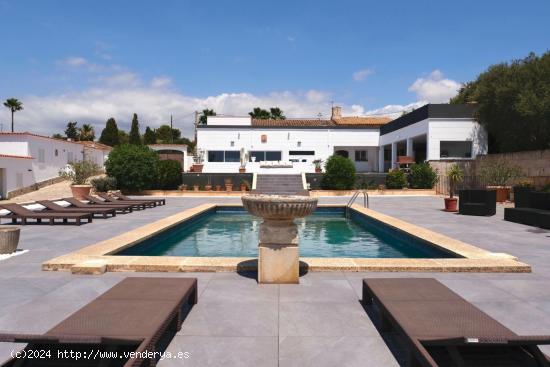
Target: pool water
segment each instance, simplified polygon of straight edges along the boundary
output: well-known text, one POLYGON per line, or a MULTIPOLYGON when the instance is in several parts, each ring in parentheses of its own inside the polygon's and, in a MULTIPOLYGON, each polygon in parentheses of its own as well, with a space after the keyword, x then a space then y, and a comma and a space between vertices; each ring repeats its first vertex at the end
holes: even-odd
MULTIPOLYGON (((325 208, 306 218, 296 220, 299 232, 300 257, 393 258, 431 258, 452 257, 451 255, 380 223, 376 223, 360 214, 351 215, 350 219, 346 218, 343 210, 329 210, 325 208)), ((207 213, 146 240, 117 254, 122 255, 172 256, 223 257, 257 257, 258 233, 261 219, 250 215, 242 210, 219 210, 207 213)))

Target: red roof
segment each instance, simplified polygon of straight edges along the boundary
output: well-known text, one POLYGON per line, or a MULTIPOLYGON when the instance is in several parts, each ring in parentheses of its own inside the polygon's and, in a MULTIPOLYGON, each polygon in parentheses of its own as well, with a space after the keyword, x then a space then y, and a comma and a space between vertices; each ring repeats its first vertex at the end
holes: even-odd
POLYGON ((10 155, 8 155, 10 154, 0 154, 0 158, 10 158, 27 159, 33 159, 33 157, 29 156, 10 155))

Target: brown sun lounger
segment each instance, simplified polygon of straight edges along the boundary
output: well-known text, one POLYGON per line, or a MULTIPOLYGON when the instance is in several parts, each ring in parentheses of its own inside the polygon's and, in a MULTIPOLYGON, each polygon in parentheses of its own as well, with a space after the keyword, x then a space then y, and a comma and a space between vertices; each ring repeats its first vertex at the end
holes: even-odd
POLYGON ((133 210, 132 205, 119 204, 107 205, 103 205, 99 206, 95 204, 85 203, 79 200, 72 197, 65 198, 60 199, 71 204, 71 207, 87 209, 88 208, 107 208, 105 209, 111 208, 115 210, 120 213, 131 213, 133 210))
POLYGON ((4 215, 1 217, 11 219, 13 224, 16 224, 18 219, 20 219, 22 225, 26 225, 28 220, 32 219, 39 223, 43 220, 47 221, 51 225, 55 224, 55 219, 61 219, 63 223, 68 223, 68 219, 74 219, 76 225, 81 225, 82 219, 86 219, 88 223, 92 223, 92 214, 88 213, 75 213, 59 212, 51 210, 40 212, 35 212, 24 207, 18 204, 11 203, 9 204, 1 204, 0 208, 10 211, 10 214, 4 215))
POLYGON ((141 201, 145 201, 154 202, 158 205, 165 205, 166 202, 164 198, 156 199, 133 199, 118 192, 113 192, 111 195, 115 198, 126 201, 136 201, 134 200, 141 201))
POLYGON ((550 344, 550 336, 519 336, 433 278, 377 278, 363 280, 363 302, 368 305, 374 302, 380 312, 383 330, 394 330, 404 337, 407 349, 407 365, 429 367, 490 366, 550 366, 549 358, 543 354, 538 346, 550 344))
POLYGON ((147 200, 124 200, 113 197, 106 193, 98 192, 97 195, 98 196, 108 202, 117 203, 143 204, 147 207, 156 207, 156 202, 147 200))
POLYGON ((42 360, 20 359, 11 359, 0 366, 4 367, 29 366, 120 366, 126 367, 143 366, 153 366, 160 355, 153 356, 154 352, 160 352, 165 349, 181 326, 183 319, 187 312, 197 301, 197 278, 131 278, 125 279, 42 335, 8 334, 0 334, 0 341, 28 343, 26 350, 51 351, 52 358, 42 360), (111 352, 137 352, 128 359, 100 358, 96 351, 111 352), (91 357, 79 359, 59 358, 58 351, 77 351, 91 353, 91 357))
POLYGON ((38 200, 37 203, 45 207, 50 210, 55 210, 53 211, 64 213, 62 212, 71 213, 91 213, 92 215, 96 214, 102 216, 100 217, 107 218, 110 214, 112 217, 116 216, 116 209, 112 208, 104 208, 90 207, 86 208, 66 207, 59 205, 52 201, 48 200, 38 200))
POLYGON ((145 209, 148 205, 144 203, 132 203, 120 201, 118 202, 108 201, 101 198, 95 197, 91 195, 83 195, 84 199, 88 200, 91 204, 96 205, 111 205, 109 206, 118 205, 130 205, 135 209, 140 210, 145 209))

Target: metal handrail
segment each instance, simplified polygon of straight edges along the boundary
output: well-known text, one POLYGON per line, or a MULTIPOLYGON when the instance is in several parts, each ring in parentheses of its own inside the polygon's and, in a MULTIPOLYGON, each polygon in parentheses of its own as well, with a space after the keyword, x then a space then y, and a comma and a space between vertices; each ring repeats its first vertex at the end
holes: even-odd
POLYGON ((348 210, 353 204, 357 198, 360 194, 363 194, 363 203, 364 207, 369 208, 369 198, 367 190, 357 190, 353 195, 346 206, 346 216, 350 217, 349 216, 349 210, 348 210))

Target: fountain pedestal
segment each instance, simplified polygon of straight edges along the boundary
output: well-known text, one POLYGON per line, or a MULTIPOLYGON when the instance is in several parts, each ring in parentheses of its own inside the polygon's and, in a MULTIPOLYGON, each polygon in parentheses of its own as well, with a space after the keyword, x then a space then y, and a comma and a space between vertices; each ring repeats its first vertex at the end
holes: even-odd
POLYGON ((293 220, 266 220, 260 226, 258 250, 258 279, 259 283, 283 284, 290 283, 299 283, 299 258, 298 235, 297 227, 293 220))
POLYGON ((299 283, 299 241, 297 227, 293 219, 310 215, 316 208, 318 199, 305 196, 259 195, 246 195, 242 197, 244 208, 254 215, 264 219, 260 227, 258 250, 258 283, 277 284, 299 283))

